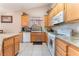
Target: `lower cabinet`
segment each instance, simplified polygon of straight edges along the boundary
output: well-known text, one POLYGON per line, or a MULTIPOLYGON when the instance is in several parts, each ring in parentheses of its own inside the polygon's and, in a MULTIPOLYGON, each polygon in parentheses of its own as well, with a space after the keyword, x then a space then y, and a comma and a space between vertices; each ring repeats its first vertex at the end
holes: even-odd
POLYGON ((68 56, 79 56, 79 48, 75 46, 71 45, 68 47, 68 56))
POLYGON ((3 55, 4 56, 14 56, 18 54, 19 53, 20 45, 20 41, 21 37, 18 33, 18 35, 13 36, 9 38, 5 38, 3 42, 3 46, 2 50, 3 52, 2 51, 3 55))
POLYGON ((23 40, 23 33, 21 31, 19 34, 20 38, 20 42, 24 41, 23 40))
POLYGON ((13 54, 17 55, 19 53, 20 43, 20 36, 18 35, 14 37, 15 41, 14 39, 14 47, 15 53, 13 54))
POLYGON ((56 48, 55 55, 58 56, 67 56, 68 50, 68 44, 65 42, 58 38, 57 37, 55 44, 56 42, 55 46, 56 44, 55 50, 56 48))
POLYGON ((48 39, 45 32, 31 32, 31 42, 35 42, 35 41, 39 40, 46 43, 48 42, 48 39))
POLYGON ((74 45, 64 41, 64 40, 57 38, 56 37, 55 46, 55 50, 56 48, 55 55, 58 56, 79 56, 79 48, 75 46, 74 45))
POLYGON ((8 38, 4 39, 3 48, 3 56, 14 56, 14 40, 13 42, 14 38, 10 37, 12 38, 8 38))
POLYGON ((0 51, 0 56, 2 56, 2 51, 0 51))

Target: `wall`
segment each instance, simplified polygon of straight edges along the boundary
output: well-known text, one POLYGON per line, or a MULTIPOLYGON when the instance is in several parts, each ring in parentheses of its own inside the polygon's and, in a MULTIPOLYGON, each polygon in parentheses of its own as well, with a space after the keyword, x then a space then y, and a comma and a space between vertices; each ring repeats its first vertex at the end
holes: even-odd
POLYGON ((8 15, 13 16, 13 23, 2 23, 0 22, 0 29, 3 29, 5 33, 6 32, 20 32, 21 28, 21 18, 19 13, 15 12, 4 12, 6 13, 2 12, 4 13, 0 13, 0 20, 1 22, 1 15, 8 15))
MULTIPOLYGON (((38 18, 39 16, 39 19, 43 20, 41 23, 43 27, 44 25, 44 15, 48 14, 45 12, 50 8, 47 6, 41 6, 43 7, 39 7, 27 10, 27 12, 25 13, 29 14, 29 18, 30 16, 29 20, 31 20, 33 18, 34 20, 34 17, 38 18)), ((33 26, 30 24, 33 24, 33 22, 30 22, 29 26, 33 26)), ((36 20, 36 19, 35 18, 35 20, 36 20)))
MULTIPOLYGON (((8 15, 13 16, 13 23, 2 23, 0 22, 0 29, 3 29, 5 33, 6 32, 20 32, 21 30, 21 13, 23 12, 18 11, 20 12, 16 12, 3 8, 0 7, 0 20, 1 22, 1 15, 8 15)), ((28 12, 29 16, 30 17, 41 17, 42 19, 42 21, 43 19, 44 21, 43 16, 46 15, 46 12, 48 8, 47 6, 43 6, 43 7, 34 8, 26 11, 27 14, 28 12)), ((41 23, 44 25, 44 22, 41 23)), ((28 19, 30 20, 30 18, 28 19)))
POLYGON ((27 10, 26 14, 27 13, 30 15, 28 16, 35 17, 44 17, 42 16, 46 15, 46 11, 47 11, 49 7, 47 6, 42 6, 44 7, 40 7, 27 10))
POLYGON ((56 30, 59 34, 65 34, 67 36, 71 36, 72 34, 72 29, 75 33, 79 33, 79 22, 75 23, 65 24, 60 24, 62 25, 52 27, 52 29, 56 30))

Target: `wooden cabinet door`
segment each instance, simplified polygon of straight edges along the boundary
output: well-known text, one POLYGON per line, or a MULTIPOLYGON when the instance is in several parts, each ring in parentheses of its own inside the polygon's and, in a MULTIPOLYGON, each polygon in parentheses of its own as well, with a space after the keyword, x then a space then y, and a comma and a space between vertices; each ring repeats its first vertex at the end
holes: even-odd
POLYGON ((64 11, 64 3, 58 3, 56 7, 57 9, 57 14, 62 11, 64 11))
POLYGON ((4 43, 3 46, 4 44, 3 49, 3 55, 6 56, 14 56, 14 41, 13 40, 15 39, 11 38, 6 38, 8 39, 4 39, 4 43))
POLYGON ((4 56, 14 56, 14 49, 12 45, 10 46, 8 46, 4 48, 4 56))
POLYGON ((15 46, 15 55, 17 55, 18 54, 20 49, 19 50, 20 46, 20 43, 16 43, 15 46))
POLYGON ((68 56, 79 56, 79 48, 76 47, 72 45, 68 47, 68 56))
POLYGON ((4 55, 3 54, 1 50, 0 52, 0 56, 4 55))
POLYGON ((15 55, 19 52, 20 44, 20 37, 21 36, 17 35, 15 37, 15 43, 14 41, 15 45, 15 55))
POLYGON ((58 54, 62 56, 67 56, 68 54, 68 44, 62 40, 58 38, 56 38, 55 45, 56 52, 55 50, 56 57, 58 54))
POLYGON ((45 32, 31 32, 31 42, 34 42, 38 40, 38 39, 43 42, 47 42, 47 38, 45 32))
POLYGON ((23 40, 23 34, 22 31, 19 35, 19 39, 21 43, 23 40))
POLYGON ((45 16, 44 17, 44 23, 45 27, 49 26, 49 22, 48 15, 47 15, 45 16))
POLYGON ((37 36, 36 33, 32 32, 31 33, 31 42, 35 42, 37 36))
POLYGON ((65 15, 65 22, 68 22, 79 19, 79 3, 68 3, 66 4, 65 5, 65 12, 66 10, 65 15))
POLYGON ((22 27, 30 25, 29 24, 29 19, 28 15, 23 15, 25 16, 21 16, 21 23, 22 27))

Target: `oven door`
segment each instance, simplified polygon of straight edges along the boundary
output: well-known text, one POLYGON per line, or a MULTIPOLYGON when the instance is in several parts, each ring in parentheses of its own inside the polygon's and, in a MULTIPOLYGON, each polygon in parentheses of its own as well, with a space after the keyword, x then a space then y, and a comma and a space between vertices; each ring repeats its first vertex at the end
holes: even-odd
POLYGON ((49 51, 52 56, 54 55, 54 53, 55 47, 54 49, 55 45, 54 47, 55 43, 55 35, 51 34, 53 35, 48 34, 48 47, 49 51))

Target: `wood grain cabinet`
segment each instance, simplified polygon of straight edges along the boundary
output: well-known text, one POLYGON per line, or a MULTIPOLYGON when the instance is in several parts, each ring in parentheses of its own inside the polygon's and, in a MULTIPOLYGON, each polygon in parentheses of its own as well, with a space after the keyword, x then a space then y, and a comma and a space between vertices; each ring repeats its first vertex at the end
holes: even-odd
POLYGON ((57 9, 57 13, 55 14, 57 14, 62 11, 64 11, 64 3, 58 3, 56 6, 57 9))
POLYGON ((79 3, 69 3, 65 4, 65 22, 70 22, 71 21, 78 20, 79 18, 79 3))
POLYGON ((2 56, 2 51, 0 51, 0 56, 2 56))
POLYGON ((45 15, 44 18, 44 23, 45 27, 49 26, 49 22, 50 24, 49 20, 48 15, 45 15))
POLYGON ((51 20, 52 18, 52 17, 56 16, 60 11, 64 11, 64 21, 67 23, 72 22, 79 21, 79 10, 78 6, 79 8, 79 3, 57 3, 51 10, 49 13, 49 16, 51 20))
POLYGON ((44 32, 31 32, 31 42, 36 42, 38 39, 43 42, 47 42, 48 38, 47 40, 46 33, 44 32))
POLYGON ((4 39, 3 46, 3 55, 6 56, 14 56, 14 38, 13 37, 11 38, 4 39))
POLYGON ((79 56, 79 48, 73 45, 70 45, 68 48, 68 56, 79 56))
POLYGON ((22 27, 28 26, 29 24, 29 16, 28 15, 25 15, 21 16, 21 23, 22 27))
POLYGON ((3 44, 3 48, 2 46, 3 53, 2 51, 3 54, 1 55, 6 56, 14 56, 18 54, 20 49, 20 41, 22 37, 21 35, 23 34, 21 32, 20 34, 7 38, 4 39, 3 44))
POLYGON ((59 3, 55 4, 55 5, 51 10, 49 14, 49 20, 50 26, 52 26, 51 22, 53 22, 53 17, 57 15, 59 12, 64 11, 64 4, 62 3, 59 3))
POLYGON ((56 45, 55 49, 57 50, 55 51, 56 53, 55 52, 56 56, 67 56, 68 50, 68 44, 60 39, 58 38, 57 37, 55 44, 56 42, 55 46, 56 45))
POLYGON ((14 46, 15 54, 16 56, 19 52, 20 44, 20 36, 18 35, 14 37, 15 39, 14 41, 15 45, 14 46))
POLYGON ((20 31, 19 36, 20 39, 19 39, 21 43, 23 40, 23 33, 21 32, 20 31))

